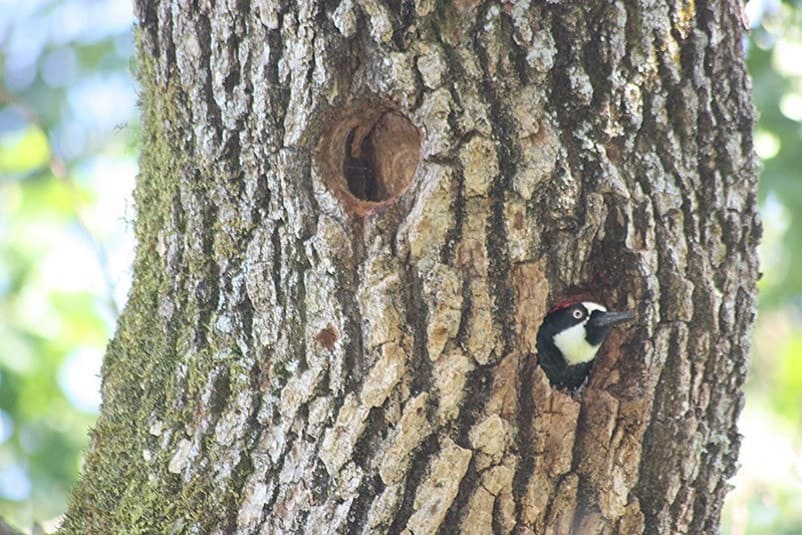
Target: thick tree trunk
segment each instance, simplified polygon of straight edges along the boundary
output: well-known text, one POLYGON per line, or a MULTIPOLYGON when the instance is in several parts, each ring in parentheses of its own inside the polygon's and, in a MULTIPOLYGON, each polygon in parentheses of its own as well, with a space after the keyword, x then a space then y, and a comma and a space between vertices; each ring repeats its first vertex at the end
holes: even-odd
POLYGON ((493 2, 473 1, 195 2, 138 0, 139 59, 144 121, 142 168, 136 192, 138 249, 133 290, 104 364, 103 408, 65 526, 68 533, 245 533, 714 533, 740 443, 736 428, 754 310, 758 234, 750 93, 742 58, 740 6, 729 2, 493 2), (535 335, 550 303, 576 293, 637 314, 637 321, 615 333, 595 363, 588 386, 576 393, 554 390, 537 364, 535 335))

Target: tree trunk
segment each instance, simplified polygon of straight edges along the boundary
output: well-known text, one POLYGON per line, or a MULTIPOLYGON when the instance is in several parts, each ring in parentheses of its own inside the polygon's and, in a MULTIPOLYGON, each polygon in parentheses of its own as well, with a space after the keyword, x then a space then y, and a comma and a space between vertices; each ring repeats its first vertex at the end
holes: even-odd
POLYGON ((102 410, 68 514, 66 533, 621 533, 715 533, 740 442, 736 427, 754 312, 759 228, 751 132, 753 116, 743 59, 741 7, 735 2, 531 2, 342 0, 286 2, 138 0, 139 71, 144 119, 141 170, 136 191, 138 244, 132 293, 104 362, 102 410), (577 293, 637 315, 636 321, 613 335, 595 362, 588 385, 575 393, 553 389, 537 364, 535 336, 550 303, 577 293))

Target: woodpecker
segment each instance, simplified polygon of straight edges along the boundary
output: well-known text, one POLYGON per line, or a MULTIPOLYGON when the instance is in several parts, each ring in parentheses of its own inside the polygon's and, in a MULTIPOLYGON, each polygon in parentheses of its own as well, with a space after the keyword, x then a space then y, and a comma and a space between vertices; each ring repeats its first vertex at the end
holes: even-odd
POLYGON ((539 363, 554 387, 576 389, 584 383, 590 371, 594 359, 600 347, 610 334, 613 326, 622 322, 634 319, 633 312, 611 312, 598 303, 587 301, 570 301, 557 304, 548 312, 538 332, 536 345, 539 363))

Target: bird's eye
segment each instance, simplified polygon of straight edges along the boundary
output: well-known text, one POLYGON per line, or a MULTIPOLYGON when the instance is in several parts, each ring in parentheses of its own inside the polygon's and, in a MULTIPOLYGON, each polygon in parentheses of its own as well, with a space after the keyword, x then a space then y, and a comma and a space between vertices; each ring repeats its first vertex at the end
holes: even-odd
POLYGON ((584 315, 582 310, 580 309, 575 309, 572 314, 575 319, 581 319, 583 316, 584 315))

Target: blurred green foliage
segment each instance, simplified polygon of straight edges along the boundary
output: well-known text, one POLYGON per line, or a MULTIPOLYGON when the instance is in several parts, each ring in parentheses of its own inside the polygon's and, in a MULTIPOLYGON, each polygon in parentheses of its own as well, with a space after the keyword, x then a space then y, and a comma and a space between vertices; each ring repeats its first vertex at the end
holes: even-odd
POLYGON ((69 491, 80 470, 80 454, 88 441, 87 430, 97 416, 99 363, 127 286, 130 238, 126 238, 124 199, 129 195, 135 170, 135 89, 128 70, 132 53, 132 8, 128 1, 37 0, 23 3, 0 0, 0 515, 19 526, 30 527, 33 520, 44 521, 63 513, 69 491))
MULTIPOLYGON (((132 246, 126 205, 135 172, 135 94, 129 67, 133 51, 131 6, 127 0, 36 0, 22 3, 0 0, 0 514, 21 527, 62 513, 68 493, 79 472, 81 452, 97 410, 97 376, 102 353, 127 290, 132 246)), ((765 229, 762 250, 761 306, 746 407, 741 423, 744 440, 741 465, 725 514, 725 534, 802 533, 802 312, 802 238, 802 70, 802 1, 754 0, 746 7, 754 26, 745 44, 760 118, 754 138, 763 167, 761 201, 765 229)))
POLYGON ((766 2, 766 10, 760 24, 753 30, 748 47, 748 63, 753 79, 755 104, 760 114, 755 136, 756 148, 763 167, 761 178, 761 198, 764 204, 764 217, 769 226, 766 245, 774 249, 764 252, 764 268, 766 275, 761 285, 761 303, 765 306, 780 306, 791 298, 798 300, 802 294, 802 262, 789 262, 802 256, 802 183, 802 58, 802 9, 799 2, 782 4, 766 2), (774 242, 774 233, 782 235, 774 242))
POLYGON ((802 146, 802 1, 754 0, 747 4, 747 12, 754 25, 745 44, 748 64, 753 80, 754 101, 760 115, 755 131, 755 146, 762 167, 760 193, 764 232, 760 252, 763 277, 759 284, 760 303, 747 388, 747 402, 739 424, 743 439, 740 458, 741 468, 732 482, 735 488, 728 498, 724 518, 724 534, 802 534, 802 369, 802 261, 802 146))
POLYGON ((763 168, 760 188, 765 237, 761 246, 761 262, 764 275, 760 283, 760 317, 750 381, 758 399, 765 395, 765 401, 777 415, 789 422, 802 423, 802 334, 799 329, 802 318, 802 261, 802 199, 802 2, 765 2, 767 10, 752 34, 748 54, 748 64, 753 77, 754 100, 760 114, 755 137, 756 149, 763 168))

